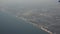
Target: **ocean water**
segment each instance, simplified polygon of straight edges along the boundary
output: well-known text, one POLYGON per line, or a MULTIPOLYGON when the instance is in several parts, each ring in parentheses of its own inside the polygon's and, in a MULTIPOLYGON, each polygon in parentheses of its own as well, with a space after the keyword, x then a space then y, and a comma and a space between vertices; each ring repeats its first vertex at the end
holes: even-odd
POLYGON ((1 13, 0 11, 0 34, 49 34, 47 32, 40 30, 42 29, 37 28, 30 24, 28 24, 24 21, 22 20, 18 20, 18 19, 7 14, 1 13))

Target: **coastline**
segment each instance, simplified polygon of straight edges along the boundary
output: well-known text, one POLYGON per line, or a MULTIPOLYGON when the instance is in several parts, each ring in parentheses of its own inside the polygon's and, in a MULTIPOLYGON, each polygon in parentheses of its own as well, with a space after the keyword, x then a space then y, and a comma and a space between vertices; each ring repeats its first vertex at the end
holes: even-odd
POLYGON ((52 32, 46 29, 41 26, 41 29, 45 31, 50 34, 54 34, 52 32))
MULTIPOLYGON (((28 19, 29 24, 31 24, 36 27, 37 27, 46 32, 50 34, 54 34, 52 32, 46 29, 45 29, 43 25, 39 25, 31 22, 30 23, 28 19)), ((25 21, 26 21, 28 20, 22 17, 19 18, 25 21)))

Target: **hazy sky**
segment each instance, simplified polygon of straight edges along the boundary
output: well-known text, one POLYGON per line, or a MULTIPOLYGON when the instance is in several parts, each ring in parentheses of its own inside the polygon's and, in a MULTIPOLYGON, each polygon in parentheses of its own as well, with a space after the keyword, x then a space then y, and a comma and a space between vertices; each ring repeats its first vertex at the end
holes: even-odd
POLYGON ((47 10, 46 8, 56 7, 56 3, 57 5, 56 1, 58 0, 0 0, 0 8, 1 6, 0 10, 7 13, 14 13, 14 14, 18 12, 18 13, 21 12, 25 12, 24 14, 27 13, 28 14, 30 14, 33 10, 38 8, 44 10, 44 11, 47 10), (22 9, 21 10, 21 8, 22 8, 22 9), (26 12, 25 11, 28 11, 26 12))
POLYGON ((42 3, 51 2, 55 0, 50 1, 52 0, 0 0, 0 2, 3 2, 8 3, 6 2, 10 3, 8 2, 12 3, 10 2, 17 3, 15 2, 22 3, 42 3))

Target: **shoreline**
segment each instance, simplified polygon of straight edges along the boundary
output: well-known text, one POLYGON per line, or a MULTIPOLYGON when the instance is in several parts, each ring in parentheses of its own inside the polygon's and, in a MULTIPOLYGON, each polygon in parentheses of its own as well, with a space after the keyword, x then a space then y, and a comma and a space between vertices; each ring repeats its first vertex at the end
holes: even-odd
MULTIPOLYGON (((37 27, 46 32, 50 34, 54 34, 52 32, 46 29, 45 29, 43 25, 39 25, 28 21, 29 23, 30 24, 31 24, 36 27, 37 27)), ((27 21, 27 19, 23 18, 23 20, 27 21)), ((21 17, 21 19, 22 19, 22 18, 21 17)))
POLYGON ((52 32, 44 28, 43 27, 42 25, 41 28, 41 29, 45 31, 50 34, 54 34, 52 32))

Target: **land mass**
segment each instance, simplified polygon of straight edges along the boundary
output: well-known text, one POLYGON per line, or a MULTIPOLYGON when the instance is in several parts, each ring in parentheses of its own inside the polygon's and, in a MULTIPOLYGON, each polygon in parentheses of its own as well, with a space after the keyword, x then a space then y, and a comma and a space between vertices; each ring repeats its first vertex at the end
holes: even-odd
MULTIPOLYGON (((60 32, 60 8, 52 8, 47 11, 43 11, 31 12, 28 13, 28 12, 21 15, 16 16, 19 18, 23 18, 22 19, 32 23, 35 25, 39 25, 41 26, 39 28, 51 34, 59 34, 60 32), (43 26, 42 27, 42 25, 43 25, 43 26)), ((37 26, 37 27, 38 27, 39 26, 37 26)))

